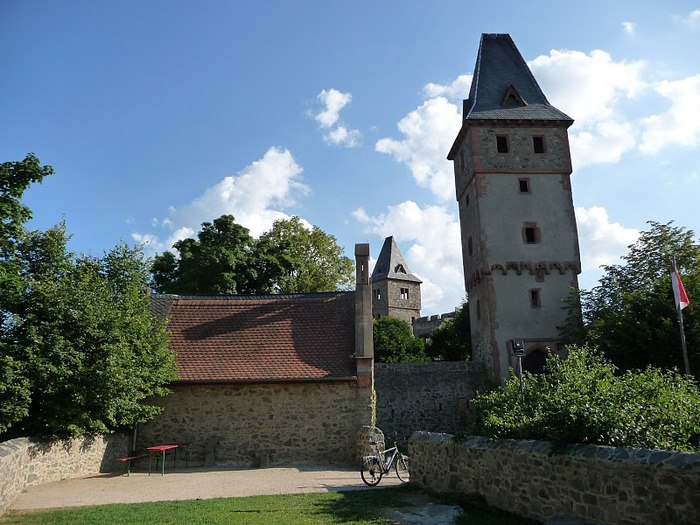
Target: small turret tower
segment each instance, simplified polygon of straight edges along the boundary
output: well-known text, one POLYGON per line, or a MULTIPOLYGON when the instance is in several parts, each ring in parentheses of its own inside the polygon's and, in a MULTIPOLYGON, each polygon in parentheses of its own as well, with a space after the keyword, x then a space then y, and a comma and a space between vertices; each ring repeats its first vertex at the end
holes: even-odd
POLYGON ((506 34, 483 34, 481 40, 469 96, 464 102, 462 126, 447 158, 453 161, 460 221, 465 284, 468 295, 474 358, 487 364, 499 378, 507 377, 509 366, 514 366, 510 345, 511 340, 524 340, 526 351, 524 367, 533 371, 541 370, 547 350, 561 351, 559 331, 565 320, 564 300, 577 286, 577 276, 580 272, 580 257, 570 180, 572 169, 567 130, 574 121, 549 103, 510 36, 506 34))
POLYGON ((387 315, 402 319, 412 325, 414 319, 420 318, 421 300, 420 285, 422 281, 412 274, 393 236, 386 237, 371 277, 372 291, 372 316, 377 319, 387 315))

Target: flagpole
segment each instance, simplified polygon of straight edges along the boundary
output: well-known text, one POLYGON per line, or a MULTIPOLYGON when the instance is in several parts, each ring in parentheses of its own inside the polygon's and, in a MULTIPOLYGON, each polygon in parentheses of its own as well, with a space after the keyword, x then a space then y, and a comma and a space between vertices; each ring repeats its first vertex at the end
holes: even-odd
MULTIPOLYGON (((686 340, 684 330, 682 311, 680 304, 680 301, 676 301, 674 295, 674 301, 676 304, 676 308, 678 319, 680 332, 681 344, 682 351, 684 363, 685 372, 688 376, 691 374, 688 355, 687 353, 686 340)), ((675 254, 673 257, 673 272, 677 272, 675 254)))

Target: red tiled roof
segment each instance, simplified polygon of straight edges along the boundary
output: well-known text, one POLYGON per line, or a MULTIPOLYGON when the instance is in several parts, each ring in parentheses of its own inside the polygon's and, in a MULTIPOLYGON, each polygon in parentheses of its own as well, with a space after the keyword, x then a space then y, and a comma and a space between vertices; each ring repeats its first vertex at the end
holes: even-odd
POLYGON ((354 359, 354 293, 339 293, 266 296, 231 296, 215 297, 193 296, 160 296, 172 301, 169 311, 170 348, 175 351, 180 381, 233 381, 310 380, 346 378, 356 375, 354 359))

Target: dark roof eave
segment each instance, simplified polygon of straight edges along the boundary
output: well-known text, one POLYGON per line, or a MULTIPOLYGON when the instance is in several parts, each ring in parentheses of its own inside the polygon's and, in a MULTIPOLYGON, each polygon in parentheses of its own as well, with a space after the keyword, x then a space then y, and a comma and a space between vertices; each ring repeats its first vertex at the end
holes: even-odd
POLYGON ((459 146, 467 129, 471 125, 522 125, 520 126, 534 125, 541 127, 553 126, 558 127, 564 126, 568 128, 574 123, 573 119, 546 120, 542 119, 475 119, 465 118, 456 138, 447 156, 447 160, 451 161, 455 159, 459 146))
POLYGON ((258 379, 235 379, 231 378, 227 379, 203 379, 199 380, 187 379, 178 379, 171 382, 172 385, 191 384, 199 384, 203 385, 210 384, 253 384, 257 383, 261 384, 282 383, 300 383, 339 382, 343 382, 356 381, 358 376, 340 376, 336 377, 306 378, 280 378, 258 379))

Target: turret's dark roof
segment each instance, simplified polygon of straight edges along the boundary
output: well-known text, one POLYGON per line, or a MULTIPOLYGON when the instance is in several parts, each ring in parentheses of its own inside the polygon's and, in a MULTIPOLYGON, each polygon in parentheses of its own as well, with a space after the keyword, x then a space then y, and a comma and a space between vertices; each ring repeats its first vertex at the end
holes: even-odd
POLYGON ((548 101, 509 34, 483 34, 481 40, 467 105, 465 119, 470 120, 498 119, 572 121, 569 116, 552 106, 548 101), (512 84, 524 101, 524 105, 504 102, 504 98, 512 84))
POLYGON ((393 236, 389 236, 385 240, 374 268, 371 278, 372 282, 388 279, 400 280, 421 283, 420 279, 411 273, 405 260, 393 236))

